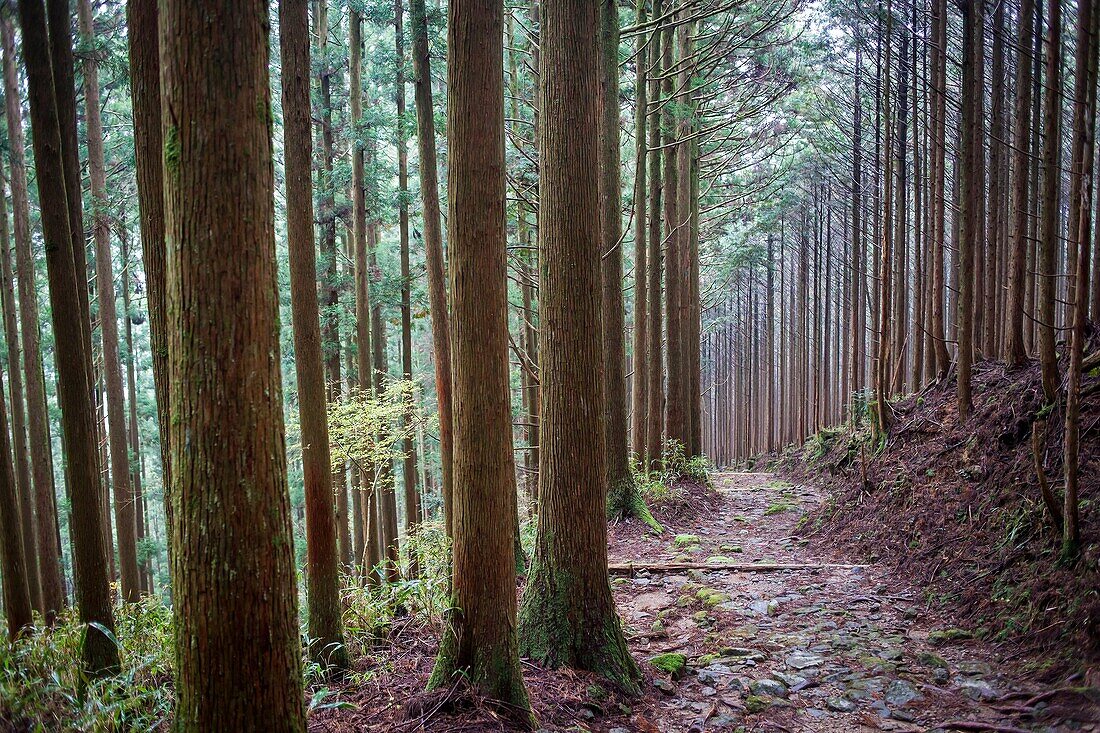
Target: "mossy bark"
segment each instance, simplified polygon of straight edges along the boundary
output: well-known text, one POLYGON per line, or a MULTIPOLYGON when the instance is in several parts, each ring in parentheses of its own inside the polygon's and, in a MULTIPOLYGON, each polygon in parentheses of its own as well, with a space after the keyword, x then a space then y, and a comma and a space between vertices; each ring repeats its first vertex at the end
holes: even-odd
POLYGON ((597 128, 599 68, 596 3, 542 3, 541 7, 539 159, 541 163, 539 194, 540 312, 540 386, 541 406, 538 534, 532 568, 520 615, 520 648, 527 656, 551 666, 566 666, 594 671, 626 691, 637 692, 638 671, 625 642, 608 581, 606 512, 608 471, 605 425, 604 341, 602 337, 602 282, 598 182, 598 140, 586 132, 597 128))

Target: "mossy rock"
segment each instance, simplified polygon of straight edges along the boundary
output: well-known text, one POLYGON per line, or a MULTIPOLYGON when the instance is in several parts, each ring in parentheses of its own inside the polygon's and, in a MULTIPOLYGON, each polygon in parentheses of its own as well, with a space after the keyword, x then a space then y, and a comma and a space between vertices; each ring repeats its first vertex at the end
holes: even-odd
POLYGON ((762 712, 771 707, 775 703, 774 699, 766 696, 755 695, 751 695, 745 698, 745 708, 746 712, 753 714, 762 712))
POLYGON ((703 587, 696 593, 696 598, 704 603, 704 605, 710 608, 729 601, 729 596, 714 589, 703 587))
POLYGON ((923 652, 918 655, 918 661, 930 667, 945 669, 949 669, 949 666, 946 660, 939 656, 931 652, 923 652))
POLYGON ((743 552, 742 546, 738 544, 721 544, 719 547, 720 552, 727 553, 734 553, 734 554, 743 552))
POLYGON ((728 556, 722 555, 713 555, 706 558, 706 563, 717 564, 722 564, 733 563, 737 561, 733 558, 728 556))
POLYGON ((704 668, 714 663, 720 658, 718 654, 711 653, 700 656, 695 663, 699 668, 704 668))
POLYGON ((673 546, 677 548, 686 548, 692 546, 696 546, 700 544, 700 540, 697 535, 687 534, 681 534, 675 536, 673 540, 673 546))
POLYGON ((675 680, 682 678, 686 670, 687 660, 686 655, 679 653, 664 653, 650 658, 649 662, 657 669, 670 675, 675 680))
POLYGON ((658 619, 653 622, 650 628, 651 632, 655 634, 660 634, 664 633, 665 629, 664 625, 662 621, 658 619))
POLYGON ((950 628, 931 632, 928 637, 929 643, 936 644, 942 644, 954 641, 972 639, 975 635, 968 630, 956 628, 950 628))

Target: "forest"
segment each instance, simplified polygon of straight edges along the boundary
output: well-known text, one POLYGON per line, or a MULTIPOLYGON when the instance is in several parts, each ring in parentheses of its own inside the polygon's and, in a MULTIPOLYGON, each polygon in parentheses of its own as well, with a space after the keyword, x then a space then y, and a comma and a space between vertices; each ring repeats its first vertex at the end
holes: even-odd
POLYGON ((1100 2, 1072 0, 0 0, 0 332, 0 733, 170 731, 179 733, 591 731, 629 733, 1100 731, 1100 147, 1096 146, 1100 2))

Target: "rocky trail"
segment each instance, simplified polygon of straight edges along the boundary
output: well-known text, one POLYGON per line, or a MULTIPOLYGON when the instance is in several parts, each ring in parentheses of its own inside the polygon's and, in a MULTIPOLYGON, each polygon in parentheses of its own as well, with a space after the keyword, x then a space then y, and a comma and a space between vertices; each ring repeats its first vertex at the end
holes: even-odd
POLYGON ((798 535, 802 513, 826 499, 816 488, 790 485, 769 474, 720 473, 715 478, 715 492, 693 493, 691 507, 680 518, 662 516, 665 534, 644 533, 633 522, 611 528, 611 564, 620 568, 612 583, 633 651, 646 672, 646 699, 616 720, 578 720, 580 730, 641 731, 949 731, 1100 731, 1100 692, 1092 675, 1043 684, 1036 680, 1042 660, 1010 659, 1011 649, 1001 650, 972 638, 970 630, 951 628, 927 603, 927 589, 909 586, 886 571, 851 558, 827 556, 798 535), (746 563, 811 566, 762 572, 724 569, 746 563), (648 565, 630 572, 629 563, 648 565))

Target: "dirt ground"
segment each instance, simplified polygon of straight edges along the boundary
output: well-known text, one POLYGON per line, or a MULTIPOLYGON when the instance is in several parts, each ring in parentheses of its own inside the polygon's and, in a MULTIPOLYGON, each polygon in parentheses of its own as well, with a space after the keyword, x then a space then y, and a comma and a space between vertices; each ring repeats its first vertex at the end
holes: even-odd
MULTIPOLYGON (((719 473, 714 488, 692 487, 682 500, 656 513, 667 531, 657 536, 634 521, 611 527, 610 563, 704 564, 791 564, 820 566, 768 572, 715 569, 638 570, 613 577, 612 584, 632 650, 645 676, 642 699, 622 698, 589 674, 546 670, 524 662, 525 677, 540 724, 548 731, 660 732, 717 731, 843 732, 858 731, 1100 731, 1100 669, 1050 683, 1031 673, 1039 661, 996 649, 972 638, 969 629, 950 628, 927 603, 926 588, 912 587, 884 568, 863 565, 825 549, 816 550, 800 534, 799 519, 826 499, 818 489, 790 484, 769 474, 719 473), (663 672, 650 661, 661 654, 684 655, 684 671, 663 672)), ((325 708, 311 715, 310 731, 515 731, 506 714, 455 689, 431 695, 421 693, 435 653, 431 629, 404 628, 360 671, 385 670, 333 691, 325 708)))

